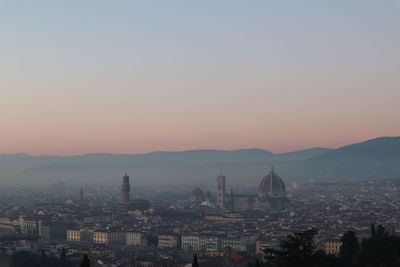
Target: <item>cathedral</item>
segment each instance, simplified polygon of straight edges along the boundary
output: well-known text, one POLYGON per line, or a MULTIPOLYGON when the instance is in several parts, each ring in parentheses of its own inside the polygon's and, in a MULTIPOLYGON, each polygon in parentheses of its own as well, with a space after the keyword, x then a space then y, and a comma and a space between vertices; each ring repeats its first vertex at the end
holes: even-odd
POLYGON ((285 185, 281 178, 275 172, 273 166, 271 166, 271 170, 263 179, 259 185, 257 194, 234 194, 232 189, 229 194, 226 191, 226 177, 220 174, 217 178, 217 207, 221 209, 226 209, 235 212, 257 210, 281 210, 286 208, 290 202, 289 201, 286 195, 286 190, 285 185))

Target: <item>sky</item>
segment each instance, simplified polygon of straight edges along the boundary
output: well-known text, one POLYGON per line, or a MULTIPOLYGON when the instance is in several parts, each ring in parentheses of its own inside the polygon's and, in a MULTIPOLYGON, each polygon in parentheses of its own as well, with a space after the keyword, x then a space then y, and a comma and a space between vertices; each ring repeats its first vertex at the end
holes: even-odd
POLYGON ((0 0, 0 154, 21 152, 36 155, 70 155, 88 153, 138 153, 162 150, 262 148, 275 152, 284 152, 313 147, 337 147, 381 136, 400 136, 400 0, 283 0, 275 1, 261 0, 247 1, 225 0, 180 1, 42 0, 34 1, 0 0))

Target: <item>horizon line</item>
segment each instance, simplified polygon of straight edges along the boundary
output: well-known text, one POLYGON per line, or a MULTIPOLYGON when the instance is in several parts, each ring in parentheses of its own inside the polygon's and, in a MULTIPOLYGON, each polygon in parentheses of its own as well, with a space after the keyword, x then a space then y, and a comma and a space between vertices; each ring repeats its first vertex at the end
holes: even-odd
POLYGON ((333 150, 342 148, 350 145, 357 144, 373 140, 385 138, 400 138, 400 136, 381 136, 361 141, 360 141, 337 147, 326 147, 318 146, 301 149, 288 151, 284 152, 275 153, 270 150, 261 148, 254 147, 250 148, 226 149, 219 149, 211 148, 197 149, 175 150, 156 150, 147 152, 135 153, 120 153, 102 152, 86 153, 78 154, 62 155, 40 154, 32 154, 23 152, 13 153, 1 153, 0 156, 23 155, 33 157, 69 157, 91 155, 143 155, 155 153, 175 153, 197 151, 224 151, 229 152, 245 150, 262 150, 271 153, 275 155, 298 152, 313 149, 329 149, 333 150))

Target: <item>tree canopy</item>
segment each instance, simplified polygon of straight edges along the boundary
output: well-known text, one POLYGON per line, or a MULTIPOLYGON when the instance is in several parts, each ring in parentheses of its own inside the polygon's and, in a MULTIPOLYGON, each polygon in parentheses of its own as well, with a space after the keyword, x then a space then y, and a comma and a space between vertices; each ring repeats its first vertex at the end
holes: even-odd
POLYGON ((281 244, 279 250, 268 248, 265 250, 267 263, 264 266, 279 267, 290 267, 295 266, 300 267, 338 266, 335 257, 326 254, 324 251, 315 249, 314 237, 319 233, 315 228, 301 232, 295 233, 293 235, 289 235, 281 244))
POLYGON ((400 237, 389 234, 386 230, 386 228, 381 225, 379 225, 376 230, 375 234, 370 237, 363 242, 361 246, 361 250, 354 256, 354 262, 358 266, 373 267, 396 267, 400 266, 400 237))

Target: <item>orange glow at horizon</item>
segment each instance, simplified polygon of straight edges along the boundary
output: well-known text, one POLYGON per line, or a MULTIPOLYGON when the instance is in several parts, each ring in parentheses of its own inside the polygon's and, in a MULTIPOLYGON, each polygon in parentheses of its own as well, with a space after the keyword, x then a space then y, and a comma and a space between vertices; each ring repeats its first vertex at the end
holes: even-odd
POLYGON ((0 154, 25 153, 36 155, 70 155, 92 153, 139 153, 164 150, 171 151, 198 149, 224 149, 261 148, 277 153, 316 147, 334 148, 383 136, 400 136, 400 9, 390 1, 349 1, 340 5, 333 1, 327 1, 324 5, 294 1, 258 1, 251 5, 234 1, 164 2, 159 3, 126 1, 111 2, 99 0, 95 3, 83 1, 34 1, 22 4, 17 1, 5 1, 0 6, 0 17, 2 32, 0 39, 0 154))

